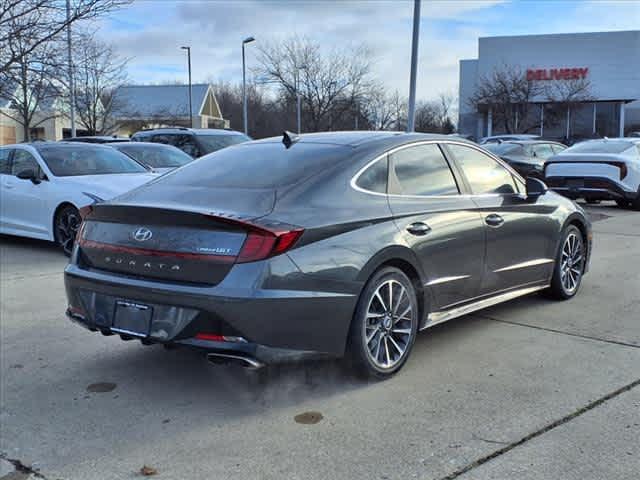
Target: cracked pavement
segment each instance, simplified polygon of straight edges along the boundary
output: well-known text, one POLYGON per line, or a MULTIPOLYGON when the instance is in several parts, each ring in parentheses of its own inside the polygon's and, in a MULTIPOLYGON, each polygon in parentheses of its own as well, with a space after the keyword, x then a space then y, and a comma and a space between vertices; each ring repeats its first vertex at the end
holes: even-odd
POLYGON ((490 479, 636 480, 640 463, 640 213, 614 208, 610 202, 588 208, 595 215, 592 265, 578 297, 568 302, 553 302, 537 294, 467 316, 421 333, 406 367, 397 377, 382 383, 357 382, 332 362, 282 368, 263 384, 244 370, 207 364, 201 357, 189 351, 167 351, 85 331, 66 320, 62 270, 66 259, 47 243, 0 236, 0 480, 31 478, 99 480, 138 478, 143 464, 158 470, 154 478, 371 479, 483 480, 490 479), (294 416, 315 411, 323 415, 316 424, 295 423, 294 416))

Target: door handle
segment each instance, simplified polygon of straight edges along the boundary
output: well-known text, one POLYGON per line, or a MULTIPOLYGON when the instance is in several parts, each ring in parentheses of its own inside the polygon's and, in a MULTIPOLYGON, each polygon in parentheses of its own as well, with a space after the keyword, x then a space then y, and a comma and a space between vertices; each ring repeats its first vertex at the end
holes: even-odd
POLYGON ((406 230, 410 233, 417 236, 425 235, 431 231, 431 228, 426 224, 422 222, 415 222, 407 226, 406 230))
POLYGON ((485 218, 485 222, 488 226, 496 228, 501 226, 504 222, 504 218, 497 214, 491 214, 486 217, 485 218))

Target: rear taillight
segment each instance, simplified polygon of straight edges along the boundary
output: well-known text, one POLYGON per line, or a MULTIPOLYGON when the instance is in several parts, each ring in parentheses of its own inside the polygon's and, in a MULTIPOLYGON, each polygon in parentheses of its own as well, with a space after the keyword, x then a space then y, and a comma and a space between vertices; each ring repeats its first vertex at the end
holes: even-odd
POLYGON ((295 229, 280 231, 275 231, 259 228, 252 226, 237 258, 237 263, 244 263, 256 261, 284 253, 293 247, 296 242, 303 233, 304 229, 295 229))

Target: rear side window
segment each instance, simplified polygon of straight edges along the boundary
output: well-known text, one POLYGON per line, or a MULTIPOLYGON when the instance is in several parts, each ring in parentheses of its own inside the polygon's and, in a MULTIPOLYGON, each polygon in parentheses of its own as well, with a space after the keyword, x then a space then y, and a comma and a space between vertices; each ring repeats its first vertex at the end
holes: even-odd
POLYGON ((460 165, 469 183, 474 194, 485 194, 489 193, 508 194, 512 194, 518 191, 513 177, 509 171, 492 158, 476 149, 470 147, 459 145, 451 144, 447 146, 451 151, 455 157, 456 162, 460 165))
POLYGON ((371 192, 382 193, 387 193, 388 163, 388 156, 385 156, 374 163, 365 170, 358 178, 356 184, 360 188, 371 192))
POLYGON ((450 168, 439 147, 435 143, 410 147, 395 152, 391 156, 392 171, 395 182, 394 193, 413 196, 448 195, 458 194, 459 192, 455 179, 450 168))
POLYGON ((198 187, 203 187, 255 189, 276 188, 296 183, 322 172, 348 157, 351 151, 349 147, 334 145, 297 143, 287 150, 281 142, 271 143, 248 143, 223 149, 200 158, 161 178, 157 181, 167 185, 198 187))
POLYGON ((535 144, 532 148, 535 153, 535 157, 542 159, 546 159, 550 157, 555 153, 552 149, 550 144, 535 144))
POLYGON ((0 174, 10 174, 10 168, 9 161, 11 150, 9 149, 4 149, 0 150, 0 174))
POLYGON ((553 144, 551 145, 553 150, 556 154, 565 150, 567 147, 557 144, 553 144))

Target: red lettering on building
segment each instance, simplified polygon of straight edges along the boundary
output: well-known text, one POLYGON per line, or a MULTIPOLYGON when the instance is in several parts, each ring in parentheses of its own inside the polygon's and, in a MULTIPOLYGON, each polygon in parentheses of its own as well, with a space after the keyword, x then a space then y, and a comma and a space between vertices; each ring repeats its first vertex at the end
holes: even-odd
POLYGON ((586 79, 589 70, 588 67, 581 67, 579 68, 563 68, 541 69, 528 69, 526 73, 527 81, 548 81, 571 80, 586 79))

